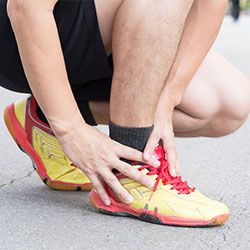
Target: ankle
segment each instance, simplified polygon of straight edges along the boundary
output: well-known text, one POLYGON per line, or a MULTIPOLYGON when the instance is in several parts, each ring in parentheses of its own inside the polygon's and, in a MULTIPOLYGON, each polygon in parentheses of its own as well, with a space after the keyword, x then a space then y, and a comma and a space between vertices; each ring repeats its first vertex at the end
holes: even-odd
POLYGON ((112 139, 124 145, 138 150, 142 152, 143 152, 149 138, 153 130, 153 126, 145 127, 125 127, 117 125, 110 121, 109 127, 111 140, 112 139))

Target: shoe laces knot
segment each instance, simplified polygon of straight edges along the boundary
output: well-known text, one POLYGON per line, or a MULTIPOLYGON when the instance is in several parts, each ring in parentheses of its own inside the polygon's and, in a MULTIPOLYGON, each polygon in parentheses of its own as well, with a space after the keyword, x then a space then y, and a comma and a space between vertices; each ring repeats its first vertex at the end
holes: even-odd
POLYGON ((155 150, 155 154, 158 159, 160 162, 160 166, 157 168, 154 167, 149 165, 145 165, 139 168, 140 171, 144 169, 147 169, 148 171, 147 175, 157 175, 156 181, 153 188, 153 192, 155 192, 156 191, 160 181, 161 179, 163 185, 172 185, 171 190, 177 190, 179 195, 180 194, 189 194, 195 191, 195 187, 190 187, 186 181, 183 181, 181 177, 179 176, 174 177, 169 174, 169 163, 166 157, 164 150, 161 146, 158 146, 155 150))

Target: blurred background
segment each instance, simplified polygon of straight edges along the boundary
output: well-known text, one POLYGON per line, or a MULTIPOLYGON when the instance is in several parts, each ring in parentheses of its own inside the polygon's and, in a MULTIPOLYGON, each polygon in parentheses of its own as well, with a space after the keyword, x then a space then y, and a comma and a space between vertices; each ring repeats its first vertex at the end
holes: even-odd
POLYGON ((241 13, 243 16, 244 14, 249 15, 250 15, 250 0, 231 0, 230 2, 229 13, 232 17, 234 21, 238 21, 238 18, 239 20, 241 13))

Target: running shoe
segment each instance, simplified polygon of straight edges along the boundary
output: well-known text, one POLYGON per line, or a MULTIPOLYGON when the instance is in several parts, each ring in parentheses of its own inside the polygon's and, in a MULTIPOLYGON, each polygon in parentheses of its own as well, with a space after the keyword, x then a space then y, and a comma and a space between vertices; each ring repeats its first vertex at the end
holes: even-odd
POLYGON ((39 119, 37 113, 38 105, 34 97, 32 96, 26 99, 11 104, 5 108, 4 115, 5 123, 11 135, 21 150, 31 158, 34 168, 44 183, 49 187, 53 189, 60 190, 76 191, 89 190, 91 189, 91 184, 88 178, 81 170, 74 166, 64 153, 57 139, 48 125, 39 119))
POLYGON ((98 211, 107 214, 121 216, 135 217, 141 220, 157 224, 184 226, 214 226, 223 224, 229 218, 229 212, 227 207, 223 204, 208 198, 199 192, 196 188, 191 186, 179 176, 175 177, 170 176, 168 169, 168 161, 165 159, 163 147, 159 146, 155 150, 155 155, 161 163, 160 167, 156 168, 146 165, 142 166, 137 164, 133 166, 146 174, 156 182, 152 190, 129 178, 121 174, 116 175, 120 182, 129 192, 133 196, 134 200, 132 204, 124 204, 107 185, 105 187, 111 199, 111 205, 107 206, 103 203, 95 189, 91 190, 89 197, 92 204, 98 211))

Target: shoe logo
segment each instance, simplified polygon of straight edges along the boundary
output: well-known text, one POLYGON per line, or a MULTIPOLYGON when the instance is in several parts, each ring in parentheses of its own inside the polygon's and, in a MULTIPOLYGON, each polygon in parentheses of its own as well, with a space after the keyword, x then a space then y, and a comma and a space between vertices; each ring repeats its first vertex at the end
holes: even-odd
POLYGON ((40 150, 44 159, 44 157, 51 160, 52 160, 56 158, 61 160, 66 161, 66 159, 65 155, 62 150, 61 146, 59 144, 55 139, 55 137, 48 134, 40 129, 36 127, 34 127, 32 128, 33 138, 33 147, 36 148, 38 147, 40 150))

